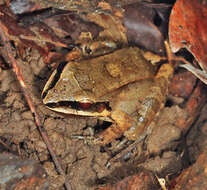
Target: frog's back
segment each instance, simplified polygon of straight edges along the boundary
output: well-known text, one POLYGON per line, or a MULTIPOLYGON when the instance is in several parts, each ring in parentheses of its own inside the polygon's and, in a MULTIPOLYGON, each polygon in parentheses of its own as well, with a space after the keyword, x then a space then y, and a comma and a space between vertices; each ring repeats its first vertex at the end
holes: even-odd
POLYGON ((145 60, 141 53, 139 49, 134 47, 132 48, 125 48, 116 51, 110 54, 74 63, 70 65, 70 70, 73 70, 75 78, 80 86, 83 90, 93 94, 98 100, 103 96, 127 84, 147 78, 149 78, 153 76, 155 72, 154 68, 149 62, 145 60))
POLYGON ((152 78, 155 73, 155 68, 143 57, 141 52, 138 48, 134 47, 120 49, 114 52, 106 55, 79 61, 70 62, 64 66, 63 70, 59 74, 57 69, 52 75, 48 82, 45 86, 43 92, 46 92, 44 98, 44 104, 62 102, 67 101, 92 102, 101 102, 106 101, 110 98, 110 94, 114 94, 118 93, 119 89, 124 86, 130 83, 148 78, 152 78), (56 79, 56 75, 60 76, 56 79))

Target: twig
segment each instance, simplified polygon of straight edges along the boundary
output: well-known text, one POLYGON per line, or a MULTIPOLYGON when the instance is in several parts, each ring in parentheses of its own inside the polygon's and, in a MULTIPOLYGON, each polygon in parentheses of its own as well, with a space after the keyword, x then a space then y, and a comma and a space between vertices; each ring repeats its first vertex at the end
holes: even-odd
MULTIPOLYGON (((13 68, 13 72, 15 73, 17 78, 19 82, 25 97, 31 111, 34 117, 35 122, 38 129, 47 147, 54 162, 58 172, 65 177, 65 186, 67 190, 72 190, 72 187, 69 181, 69 180, 66 179, 66 175, 63 170, 55 152, 52 147, 52 145, 48 137, 48 135, 46 131, 41 122, 40 117, 38 113, 35 108, 33 101, 32 101, 30 93, 24 81, 21 70, 20 69, 17 62, 13 56, 12 54, 11 47, 6 35, 5 35, 3 30, 2 30, 4 27, 1 21, 0 22, 0 36, 2 40, 6 51, 11 62, 13 68)), ((0 11, 0 16, 4 16, 2 14, 0 11)))

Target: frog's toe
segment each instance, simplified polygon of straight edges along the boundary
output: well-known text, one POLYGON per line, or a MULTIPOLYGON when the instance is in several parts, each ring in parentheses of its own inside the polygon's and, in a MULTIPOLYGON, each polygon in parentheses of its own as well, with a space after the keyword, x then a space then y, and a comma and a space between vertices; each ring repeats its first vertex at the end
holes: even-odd
POLYGON ((88 145, 93 144, 95 143, 93 143, 95 139, 95 137, 91 136, 76 135, 75 135, 71 136, 69 136, 73 139, 83 140, 84 142, 84 144, 90 144, 88 145))
POLYGON ((84 144, 91 145, 98 145, 96 144, 100 145, 104 145, 104 139, 102 138, 97 137, 93 136, 86 136, 78 135, 75 135, 71 136, 71 138, 76 139, 83 140, 84 142, 84 144))

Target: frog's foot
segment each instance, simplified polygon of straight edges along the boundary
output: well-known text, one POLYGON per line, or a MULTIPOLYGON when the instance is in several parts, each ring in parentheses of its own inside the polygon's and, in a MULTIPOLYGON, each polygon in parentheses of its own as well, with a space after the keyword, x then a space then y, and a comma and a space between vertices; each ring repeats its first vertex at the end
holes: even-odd
POLYGON ((111 166, 114 162, 121 162, 126 161, 128 160, 136 154, 135 152, 137 152, 137 146, 139 142, 137 141, 132 142, 131 140, 131 142, 127 141, 131 144, 127 144, 129 145, 123 149, 121 149, 118 151, 115 152, 117 153, 114 153, 112 157, 108 159, 106 166, 107 168, 111 166))
POLYGON ((69 137, 72 137, 70 138, 82 140, 84 141, 84 144, 91 145, 106 145, 102 142, 104 142, 103 139, 95 136, 91 136, 91 135, 89 136, 77 135, 73 135, 69 137))
POLYGON ((93 136, 89 136, 77 135, 73 135, 69 137, 73 139, 83 140, 84 144, 91 145, 95 145, 96 143, 95 144, 96 138, 93 136))

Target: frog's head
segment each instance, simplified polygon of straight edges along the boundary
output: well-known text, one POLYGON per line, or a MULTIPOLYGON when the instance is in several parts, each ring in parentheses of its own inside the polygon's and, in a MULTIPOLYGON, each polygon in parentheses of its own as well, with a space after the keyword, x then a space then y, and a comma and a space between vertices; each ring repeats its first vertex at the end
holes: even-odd
MULTIPOLYGON (((104 118, 109 116, 110 114, 110 110, 109 103, 103 101, 103 102, 98 101, 94 96, 92 92, 82 89, 79 85, 75 77, 73 72, 68 71, 66 66, 62 72, 62 73, 57 80, 56 78, 58 70, 55 70, 50 77, 43 90, 42 95, 42 99, 44 104, 50 109, 59 112, 67 114, 72 114, 86 116, 102 117, 104 118), (66 70, 67 72, 64 71, 66 70)), ((107 119, 105 120, 109 120, 111 119, 107 119)))

